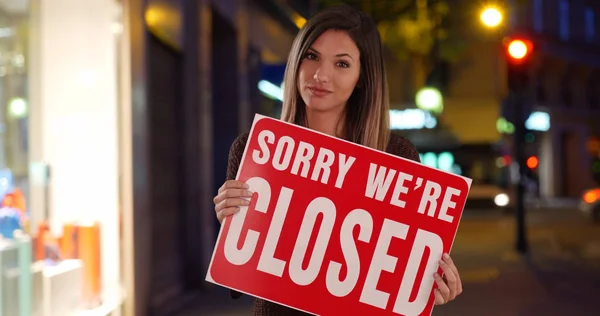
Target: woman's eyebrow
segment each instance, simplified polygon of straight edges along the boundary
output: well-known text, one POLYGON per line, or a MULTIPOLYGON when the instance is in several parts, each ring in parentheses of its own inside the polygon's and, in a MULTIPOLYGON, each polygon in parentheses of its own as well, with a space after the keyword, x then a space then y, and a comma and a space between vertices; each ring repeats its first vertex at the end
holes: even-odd
MULTIPOLYGON (((339 57, 348 57, 352 59, 354 58, 348 53, 341 53, 334 56, 339 57)), ((318 55, 320 55, 320 52, 319 52, 315 49, 311 47, 311 48, 308 49, 318 55)))

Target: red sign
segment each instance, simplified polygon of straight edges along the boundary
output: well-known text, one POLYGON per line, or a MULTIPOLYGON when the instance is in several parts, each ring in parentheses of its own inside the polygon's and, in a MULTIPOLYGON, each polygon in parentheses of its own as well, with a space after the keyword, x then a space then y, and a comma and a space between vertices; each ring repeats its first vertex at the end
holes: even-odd
POLYGON ((439 261, 444 252, 450 252, 470 186, 470 179, 443 172, 417 163, 277 120, 257 115, 254 122, 237 176, 238 180, 246 182, 254 193, 250 205, 223 222, 207 276, 207 281, 283 305, 317 315, 431 315, 434 300, 434 272, 441 272, 439 261))

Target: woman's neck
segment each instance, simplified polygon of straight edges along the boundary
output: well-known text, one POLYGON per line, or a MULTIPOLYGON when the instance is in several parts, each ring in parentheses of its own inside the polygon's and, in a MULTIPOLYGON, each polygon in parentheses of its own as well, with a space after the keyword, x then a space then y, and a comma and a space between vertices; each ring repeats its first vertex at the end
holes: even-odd
POLYGON ((343 138, 344 130, 344 113, 313 111, 307 109, 306 115, 307 123, 307 127, 313 130, 321 132, 331 136, 343 138))

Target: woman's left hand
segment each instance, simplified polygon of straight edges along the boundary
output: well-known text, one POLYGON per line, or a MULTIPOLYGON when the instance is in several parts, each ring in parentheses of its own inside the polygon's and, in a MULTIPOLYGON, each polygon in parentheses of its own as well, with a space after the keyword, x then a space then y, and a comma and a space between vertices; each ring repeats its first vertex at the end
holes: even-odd
POLYGON ((453 300, 462 293, 462 283, 457 268, 448 254, 444 254, 442 260, 440 260, 440 266, 443 271, 443 278, 437 272, 434 274, 434 278, 438 286, 434 291, 436 305, 440 305, 445 304, 453 300))

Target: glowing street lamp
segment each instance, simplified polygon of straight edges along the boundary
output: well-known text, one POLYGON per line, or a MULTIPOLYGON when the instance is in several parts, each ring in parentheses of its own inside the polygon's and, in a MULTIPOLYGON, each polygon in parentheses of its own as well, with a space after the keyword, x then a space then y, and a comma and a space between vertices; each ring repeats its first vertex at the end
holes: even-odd
POLYGON ((489 7, 482 11, 480 15, 480 19, 482 23, 486 26, 490 28, 494 28, 498 26, 502 23, 503 17, 502 13, 496 8, 494 7, 489 7))
POLYGON ((416 100, 415 100, 417 107, 423 110, 431 112, 439 115, 443 110, 443 97, 441 93, 438 89, 430 87, 425 87, 418 91, 416 95, 416 100))

